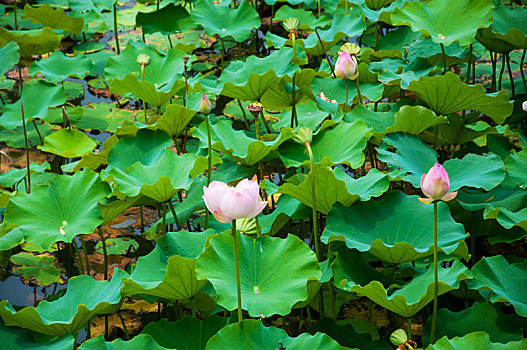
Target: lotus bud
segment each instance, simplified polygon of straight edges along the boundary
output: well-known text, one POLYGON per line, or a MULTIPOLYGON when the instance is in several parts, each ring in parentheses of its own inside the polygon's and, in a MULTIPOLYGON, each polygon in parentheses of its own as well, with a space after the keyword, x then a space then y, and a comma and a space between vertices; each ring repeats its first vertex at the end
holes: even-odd
POLYGON ((257 181, 244 179, 234 187, 229 186, 225 183, 218 181, 211 182, 209 186, 204 186, 203 189, 204 192, 203 197, 206 207, 220 223, 229 223, 236 219, 247 218, 251 218, 257 215, 264 209, 268 202, 266 201, 261 201, 259 194, 259 187, 257 181))
POLYGON ((206 95, 207 94, 203 93, 199 104, 199 111, 204 114, 209 114, 212 108, 211 102, 210 101, 206 95))
POLYGON ((294 133, 293 137, 293 141, 300 144, 304 145, 307 142, 311 142, 312 140, 313 132, 311 128, 305 127, 301 127, 294 133))
POLYGON ((399 346, 405 343, 408 339, 407 332, 402 329, 396 329, 390 336, 390 341, 393 345, 398 346, 399 346))
POLYGON ((353 43, 347 43, 343 45, 342 45, 339 51, 339 55, 343 50, 352 56, 355 55, 358 55, 360 51, 360 46, 357 45, 353 43))
POLYGON ((527 111, 527 101, 524 101, 522 104, 522 108, 526 113, 527 111))
POLYGON ((423 192, 427 198, 417 198, 423 203, 428 204, 434 201, 438 200, 447 201, 451 200, 456 197, 458 191, 449 193, 450 183, 448 174, 442 165, 436 163, 427 173, 422 175, 421 182, 421 188, 423 192))
POLYGON ((283 26, 288 32, 292 31, 296 31, 299 29, 300 23, 299 19, 295 17, 289 17, 283 22, 283 26))
POLYGON ((263 105, 260 103, 251 103, 245 108, 254 116, 252 117, 257 118, 259 113, 262 111, 263 111, 263 105))
POLYGON ((348 80, 355 80, 358 76, 357 63, 355 55, 351 55, 345 51, 341 51, 339 56, 335 65, 335 76, 342 80, 350 79, 348 80))
POLYGON ((140 65, 144 65, 145 66, 149 64, 151 59, 149 55, 145 54, 139 54, 137 57, 137 61, 140 65))

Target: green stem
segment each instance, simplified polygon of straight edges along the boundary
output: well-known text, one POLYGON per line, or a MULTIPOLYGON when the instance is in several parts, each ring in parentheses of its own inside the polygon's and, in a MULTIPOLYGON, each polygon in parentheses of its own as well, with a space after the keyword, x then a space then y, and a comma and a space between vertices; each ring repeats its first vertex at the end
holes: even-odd
POLYGON ((345 103, 344 101, 345 105, 345 111, 347 111, 347 108, 348 104, 347 106, 349 96, 348 85, 348 79, 345 79, 345 103))
POLYGON ((317 30, 317 28, 315 28, 315 32, 319 41, 320 44, 324 51, 325 57, 331 70, 331 72, 334 78, 336 78, 333 67, 329 58, 327 51, 319 34, 317 30))
MULTIPOLYGON (((512 96, 510 97, 514 97, 515 95, 515 88, 514 79, 511 68, 510 63, 510 58, 509 54, 506 54, 505 58, 506 60, 507 67, 509 74, 509 80, 510 78, 512 96)), ((526 92, 527 94, 527 91, 526 92)))
POLYGON ((163 234, 166 234, 167 232, 166 215, 167 209, 164 202, 160 202, 162 210, 162 218, 163 234))
POLYGON ((319 17, 321 16, 321 9, 320 0, 317 0, 318 18, 319 17))
POLYGON ((437 201, 434 201, 434 245, 433 249, 434 263, 434 295, 433 310, 431 331, 430 344, 433 344, 435 339, 435 333, 437 312, 438 302, 438 267, 437 244, 437 201))
POLYGON ((292 79, 292 95, 293 103, 292 107, 291 124, 291 128, 293 128, 298 125, 297 115, 296 110, 296 102, 295 104, 296 98, 296 91, 295 93, 296 87, 295 83, 296 71, 292 79))
POLYGON ((359 104, 363 104, 362 97, 360 89, 359 77, 358 77, 355 79, 356 83, 357 93, 359 104))
MULTIPOLYGON (((211 139, 210 124, 209 119, 207 114, 205 114, 205 120, 207 128, 208 153, 208 158, 207 181, 207 185, 208 187, 211 182, 212 164, 212 158, 211 139)), ((209 225, 209 211, 207 210, 204 212, 206 213, 205 222, 205 228, 207 229, 209 225)))
POLYGON ((123 332, 124 330, 126 340, 130 340, 129 334, 125 323, 123 318, 122 315, 121 311, 119 310, 117 313, 120 319, 121 323, 123 327, 123 332))
POLYGON ((233 238, 234 255, 235 261, 236 282, 237 290, 237 301, 238 311, 237 309, 238 317, 238 322, 241 322, 243 318, 242 312, 241 291, 240 277, 239 266, 238 252, 237 239, 236 224, 236 220, 232 220, 231 234, 233 238))
POLYGON ((349 13, 348 7, 349 8, 348 0, 345 0, 345 13, 347 17, 349 13))
POLYGON ((249 126, 245 110, 243 107, 241 102, 240 99, 237 99, 237 101, 238 103, 244 118, 245 128, 247 130, 249 130, 249 126))
POLYGON ((469 48, 469 54, 467 67, 466 82, 468 85, 470 82, 470 71, 472 67, 471 64, 472 60, 472 56, 473 46, 472 43, 469 48))
POLYGON ((107 249, 104 235, 100 226, 98 226, 98 231, 101 241, 103 249, 104 263, 104 280, 108 280, 108 262, 107 249))
POLYGON ((320 239, 318 229, 318 217, 316 207, 316 200, 315 181, 314 166, 313 155, 311 147, 309 142, 306 142, 305 145, 309 155, 310 164, 311 188, 312 211, 313 223, 313 235, 315 243, 315 253, 317 257, 318 261, 321 261, 320 252, 320 239))
POLYGON ((172 41, 171 40, 170 35, 167 35, 167 36, 169 43, 170 49, 174 48, 173 47, 172 41))
POLYGON ((160 0, 157 0, 157 3, 156 8, 158 12, 160 8, 160 0))
POLYGON ((23 128, 25 144, 26 157, 27 175, 27 180, 26 193, 31 193, 30 169, 30 162, 29 151, 27 133, 25 119, 24 112, 23 103, 22 99, 20 99, 21 113, 23 128))
MULTIPOLYGON (((505 58, 503 54, 501 56, 502 60, 502 63, 500 73, 498 85, 498 90, 501 90, 502 86, 502 81, 505 68, 505 58)), ((497 61, 497 57, 496 55, 496 59, 497 61)))
POLYGON ((224 63, 224 53, 225 49, 224 46, 224 42, 223 38, 219 37, 221 44, 221 68, 223 71, 224 63))
POLYGON ((81 273, 82 274, 86 274, 85 271, 83 263, 81 258, 80 251, 78 247, 76 242, 74 240, 72 243, 75 249, 76 254, 79 262, 79 269, 81 273))
POLYGON ((263 109, 260 113, 260 115, 264 124, 265 127, 268 134, 271 134, 271 132, 267 121, 264 116, 263 111, 263 109))
POLYGON ((114 31, 114 35, 116 46, 116 51, 119 56, 120 54, 120 49, 118 33, 117 18, 117 0, 113 5, 113 13, 114 31))
POLYGON ((447 65, 447 58, 445 50, 443 43, 440 43, 441 48, 442 52, 443 65, 444 65, 443 75, 446 74, 448 68, 447 65))
POLYGON ((524 74, 523 67, 526 54, 527 50, 527 49, 524 49, 523 52, 522 57, 520 63, 520 72, 522 79, 522 80, 524 87, 525 92, 527 95, 527 82, 524 74))
POLYGON ((84 253, 85 256, 86 272, 87 275, 90 275, 90 266, 89 261, 88 252, 85 241, 84 240, 81 235, 79 238, 81 242, 82 249, 84 253))
POLYGON ((490 51, 490 54, 492 66, 492 73, 491 88, 491 92, 495 92, 496 90, 496 72, 497 64, 496 60, 497 58, 497 54, 496 52, 496 57, 494 56, 492 51, 490 51))
POLYGON ((410 317, 407 318, 408 328, 408 339, 411 340, 412 338, 412 318, 410 317))
POLYGON ((18 26, 17 11, 17 0, 14 0, 13 2, 14 16, 14 20, 15 30, 18 30, 18 26))
POLYGON ((39 130, 35 121, 36 120, 32 120, 32 122, 34 126, 36 132, 37 132, 41 145, 43 145, 44 144, 42 136, 39 130))

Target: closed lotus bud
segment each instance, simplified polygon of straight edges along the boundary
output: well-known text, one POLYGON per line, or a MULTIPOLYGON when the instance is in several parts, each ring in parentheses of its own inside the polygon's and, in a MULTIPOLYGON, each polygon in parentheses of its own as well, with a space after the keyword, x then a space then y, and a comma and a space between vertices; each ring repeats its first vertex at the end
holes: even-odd
POLYGON ((144 65, 145 66, 149 64, 151 59, 149 55, 145 54, 139 54, 137 57, 137 61, 140 65, 144 65))
POLYGON ((232 220, 244 218, 252 218, 259 214, 267 204, 267 201, 261 201, 259 194, 259 187, 257 181, 245 179, 238 183, 236 187, 229 186, 225 183, 218 181, 211 182, 209 186, 203 186, 204 193, 203 198, 207 208, 219 222, 226 223, 230 223, 232 220))
POLYGON ((201 113, 205 114, 209 114, 212 109, 212 106, 210 101, 206 95, 207 94, 203 93, 199 105, 199 109, 201 113))
POLYGON ((524 101, 522 104, 522 108, 526 113, 527 111, 527 101, 524 101))
POLYGON ((336 63, 335 68, 335 73, 336 77, 342 80, 347 80, 345 79, 354 80, 358 77, 357 63, 355 55, 351 55, 345 51, 341 51, 336 63))
POLYGON ((423 192, 427 198, 417 198, 422 202, 427 204, 437 200, 448 201, 456 197, 458 191, 449 193, 450 183, 448 174, 442 165, 436 163, 427 173, 422 175, 421 182, 421 188, 423 192))

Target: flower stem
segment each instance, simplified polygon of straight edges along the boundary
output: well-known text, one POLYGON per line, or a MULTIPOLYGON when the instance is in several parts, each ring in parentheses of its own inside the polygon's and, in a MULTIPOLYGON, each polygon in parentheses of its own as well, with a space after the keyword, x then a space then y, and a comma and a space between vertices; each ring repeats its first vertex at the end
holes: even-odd
POLYGON ((169 206, 173 216, 176 224, 176 228, 178 231, 182 229, 182 227, 177 215, 175 209, 173 205, 172 200, 169 200, 168 203, 169 206))
POLYGON ((72 243, 75 249, 76 254, 79 262, 79 269, 80 274, 85 274, 85 271, 83 263, 81 257, 79 248, 74 239, 72 243))
POLYGON ((121 322, 121 323, 123 327, 123 332, 124 330, 126 340, 130 340, 130 337, 125 323, 124 319, 120 310, 117 313, 121 322))
POLYGON ((348 0, 345 0, 345 12, 346 16, 348 16, 349 10, 348 11, 349 6, 348 4, 348 0))
POLYGON ((118 33, 117 20, 117 1, 115 1, 113 5, 113 13, 114 31, 114 35, 116 46, 116 51, 119 56, 120 54, 120 49, 118 33))
POLYGON ((245 110, 242 105, 240 99, 237 99, 238 103, 244 118, 245 129, 248 130, 249 130, 249 127, 247 118, 245 110))
POLYGON ((435 339, 435 333, 437 312, 438 302, 438 273, 437 240, 437 201, 434 201, 434 245, 433 249, 434 263, 434 297, 433 310, 431 331, 430 344, 433 344, 435 339))
POLYGON ((447 58, 445 50, 443 43, 440 43, 441 48, 442 52, 443 65, 444 65, 443 75, 446 74, 448 68, 447 65, 447 58))
POLYGON ((321 260, 319 247, 320 245, 320 239, 318 229, 318 217, 316 207, 316 200, 315 181, 314 166, 313 155, 311 147, 309 142, 305 142, 305 146, 308 152, 310 161, 311 186, 312 202, 313 231, 313 235, 315 243, 315 253, 319 262, 321 260))
POLYGON ((362 97, 360 89, 359 77, 358 76, 355 80, 356 82, 357 94, 359 102, 359 104, 363 104, 362 97))
POLYGON ((238 317, 238 322, 241 322, 243 318, 242 312, 241 293, 240 274, 239 269, 238 248, 237 243, 236 220, 232 220, 231 234, 233 238, 233 242, 235 262, 236 279, 237 291, 237 297, 238 311, 237 309, 238 317))
POLYGON ((98 231, 101 241, 103 249, 104 261, 104 280, 107 280, 108 278, 108 262, 107 249, 104 235, 100 226, 98 226, 98 231))
POLYGON ((472 67, 471 63, 472 57, 473 45, 471 44, 469 48, 468 61, 467 66, 466 83, 469 84, 470 82, 470 71, 472 67))
POLYGON ((347 106, 349 96, 348 93, 348 79, 343 80, 345 81, 345 109, 347 112, 347 108, 348 104, 347 106))
MULTIPOLYGON (((210 123, 209 121, 208 114, 205 114, 205 120, 207 129, 208 147, 208 156, 207 183, 207 187, 208 187, 211 181, 212 163, 212 159, 211 140, 210 123)), ((204 212, 206 213, 205 220, 205 228, 207 229, 209 225, 209 211, 207 210, 204 212)))
POLYGON ((407 318, 408 328, 408 339, 411 340, 412 338, 412 318, 410 317, 407 318))
POLYGON ((22 99, 20 99, 21 115, 23 127, 24 136, 25 144, 26 156, 27 174, 27 178, 26 193, 31 193, 30 171, 30 161, 28 144, 28 140, 26 126, 24 112, 23 103, 22 99))
POLYGON ((90 268, 89 261, 88 252, 85 241, 84 240, 80 235, 79 238, 81 242, 82 249, 84 253, 85 256, 86 272, 87 275, 90 275, 90 268))
POLYGON ((527 50, 527 49, 524 49, 522 55, 520 62, 520 72, 521 76, 525 91, 527 92, 527 84, 523 69, 523 66, 527 50))

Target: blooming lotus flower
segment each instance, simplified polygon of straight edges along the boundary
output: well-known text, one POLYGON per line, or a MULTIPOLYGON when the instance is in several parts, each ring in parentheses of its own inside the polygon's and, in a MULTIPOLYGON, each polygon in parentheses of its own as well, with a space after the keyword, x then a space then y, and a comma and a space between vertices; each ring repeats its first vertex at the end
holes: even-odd
POLYGON ((205 114, 209 114, 212 108, 211 102, 210 101, 206 95, 207 94, 203 93, 199 105, 199 109, 201 113, 205 114))
POLYGON ((211 182, 208 187, 203 187, 204 193, 203 198, 207 208, 219 222, 225 223, 229 223, 233 220, 243 218, 250 218, 254 217, 260 213, 268 203, 267 201, 261 201, 259 195, 259 187, 257 181, 245 179, 238 183, 236 187, 231 187, 222 182, 216 181, 211 182))
POLYGON ((358 76, 357 66, 357 62, 354 54, 352 57, 348 52, 342 50, 336 62, 335 69, 335 73, 336 77, 343 80, 347 79, 351 80, 355 80, 358 76))
POLYGON ((451 200, 456 197, 457 191, 448 193, 450 187, 450 183, 448 174, 442 165, 436 163, 427 173, 422 175, 421 182, 421 188, 423 192, 428 198, 417 198, 423 203, 428 204, 434 201, 438 200, 447 201, 451 200))

